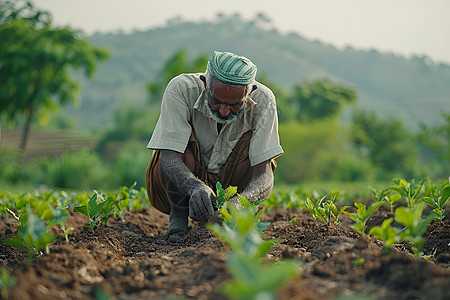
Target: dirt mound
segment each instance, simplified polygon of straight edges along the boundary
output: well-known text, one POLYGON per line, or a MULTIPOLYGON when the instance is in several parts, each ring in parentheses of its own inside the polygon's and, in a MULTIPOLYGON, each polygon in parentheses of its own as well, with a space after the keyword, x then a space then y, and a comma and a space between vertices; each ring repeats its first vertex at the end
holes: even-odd
MULTIPOLYGON (((26 256, 19 250, 0 243, 1 261, 19 281, 9 294, 10 299, 95 299, 103 295, 109 295, 110 299, 163 299, 180 296, 195 299, 227 299, 217 292, 217 286, 231 277, 227 270, 225 263, 229 249, 223 242, 212 235, 205 227, 193 221, 189 233, 183 237, 165 241, 160 238, 168 226, 168 217, 152 208, 127 213, 125 222, 115 219, 110 219, 107 226, 99 226, 93 230, 82 227, 88 220, 78 213, 72 213, 67 222, 76 229, 69 234, 71 243, 65 244, 64 238, 58 238, 50 250, 50 255, 39 254, 28 267, 24 262, 26 256)), ((398 247, 389 253, 383 254, 381 241, 368 236, 362 236, 351 228, 345 220, 338 228, 315 221, 306 211, 273 211, 263 215, 263 220, 272 223, 265 231, 264 239, 276 238, 280 241, 269 253, 267 260, 290 258, 302 261, 300 274, 280 290, 279 299, 334 299, 339 296, 368 296, 380 299, 447 299, 450 294, 449 246, 450 240, 450 224, 446 222, 434 222, 426 232, 427 241, 421 249, 428 255, 433 255, 428 261, 413 256, 406 247, 398 247), (288 222, 295 216, 296 222, 288 222)), ((0 221, 0 240, 14 235, 17 230, 12 220, 7 218, 0 221)), ((373 216, 377 223, 387 214, 381 210, 381 217, 373 216)))

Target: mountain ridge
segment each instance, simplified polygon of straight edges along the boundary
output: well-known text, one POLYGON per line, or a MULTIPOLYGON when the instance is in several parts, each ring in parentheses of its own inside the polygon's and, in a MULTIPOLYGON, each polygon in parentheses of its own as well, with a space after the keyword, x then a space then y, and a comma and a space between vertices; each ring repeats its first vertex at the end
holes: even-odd
POLYGON ((440 113, 450 109, 450 66, 443 63, 436 63, 425 56, 415 56, 408 58, 392 53, 381 53, 374 49, 368 50, 356 50, 350 46, 340 50, 332 45, 317 41, 311 41, 296 33, 281 34, 275 29, 265 29, 253 21, 245 21, 238 17, 234 16, 214 22, 183 22, 130 33, 95 33, 88 38, 95 45, 111 48, 111 57, 109 61, 99 64, 96 75, 89 81, 78 75, 83 87, 81 94, 82 102, 79 111, 70 107, 63 109, 63 114, 74 118, 81 129, 102 128, 111 124, 113 112, 125 101, 130 101, 137 106, 146 104, 146 84, 156 79, 165 62, 179 49, 186 49, 191 59, 203 54, 209 55, 213 50, 222 50, 231 51, 248 57, 257 65, 259 74, 266 74, 269 80, 284 88, 289 89, 302 81, 326 78, 342 83, 355 89, 358 95, 357 108, 372 110, 380 114, 391 115, 399 118, 408 126, 415 128, 421 123, 432 125, 439 123, 440 113))

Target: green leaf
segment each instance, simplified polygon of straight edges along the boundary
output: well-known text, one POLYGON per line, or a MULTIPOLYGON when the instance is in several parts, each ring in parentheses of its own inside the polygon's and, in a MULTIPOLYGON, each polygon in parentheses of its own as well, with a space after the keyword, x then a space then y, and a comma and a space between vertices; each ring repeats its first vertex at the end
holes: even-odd
POLYGON ((58 225, 61 227, 63 227, 66 220, 70 215, 70 214, 67 210, 59 208, 53 210, 53 217, 48 220, 47 225, 48 226, 58 225))
POLYGON ((226 201, 225 192, 220 182, 218 182, 216 183, 216 187, 217 193, 216 191, 217 197, 217 208, 219 209, 224 205, 226 201))
POLYGON ((237 193, 237 186, 230 186, 226 188, 225 193, 225 199, 227 200, 229 199, 237 193))
POLYGON ((24 249, 26 248, 24 244, 24 240, 22 238, 15 236, 17 237, 14 237, 4 240, 4 243, 18 248, 20 249, 24 249))
POLYGON ((414 226, 414 213, 405 207, 401 206, 403 207, 398 207, 395 212, 395 215, 396 221, 404 225, 408 228, 413 228, 414 226))
POLYGON ((93 219, 99 215, 101 210, 102 206, 97 203, 98 197, 98 193, 94 193, 94 194, 91 198, 88 203, 88 208, 89 218, 92 219, 93 219))
POLYGON ((15 286, 17 282, 17 278, 10 275, 7 269, 3 268, 1 268, 0 285, 1 295, 3 299, 8 299, 8 291, 15 286))
POLYGON ((82 213, 84 215, 89 218, 89 214, 88 209, 86 205, 82 205, 84 206, 80 206, 74 207, 73 211, 76 212, 82 213))
POLYGON ((441 193, 441 197, 439 201, 439 204, 440 208, 444 207, 445 203, 450 199, 450 186, 446 186, 448 187, 443 188, 441 193))
POLYGON ((53 217, 53 213, 49 203, 45 202, 41 202, 34 208, 36 208, 36 212, 38 216, 44 220, 49 218, 53 217))
POLYGON ((243 208, 247 208, 251 207, 251 203, 244 197, 238 194, 238 198, 243 208))
POLYGON ((394 229, 391 225, 393 221, 393 217, 388 219, 384 220, 381 226, 376 226, 372 228, 369 232, 369 234, 384 241, 385 243, 385 247, 389 249, 392 245, 396 243, 397 230, 394 229))

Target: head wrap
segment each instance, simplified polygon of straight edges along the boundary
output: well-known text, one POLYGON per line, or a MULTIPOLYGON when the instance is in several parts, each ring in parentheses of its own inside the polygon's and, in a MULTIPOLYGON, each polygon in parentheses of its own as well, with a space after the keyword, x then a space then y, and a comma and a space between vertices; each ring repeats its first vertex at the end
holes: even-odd
POLYGON ((213 77, 220 81, 227 83, 245 85, 251 84, 255 79, 257 71, 257 67, 250 60, 245 57, 236 55, 236 54, 229 52, 222 52, 214 51, 208 64, 208 70, 213 77))

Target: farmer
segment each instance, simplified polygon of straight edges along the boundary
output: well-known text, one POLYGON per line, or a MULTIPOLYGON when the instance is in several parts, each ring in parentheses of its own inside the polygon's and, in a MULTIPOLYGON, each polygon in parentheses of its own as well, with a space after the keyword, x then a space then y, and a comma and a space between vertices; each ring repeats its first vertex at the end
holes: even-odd
MULTIPOLYGON (((206 73, 182 74, 172 79, 167 86, 163 96, 160 116, 147 147, 155 150, 146 171, 146 187, 151 204, 160 211, 170 215, 170 226, 162 238, 166 239, 173 235, 184 235, 188 230, 188 217, 198 221, 206 221, 214 214, 216 199, 215 191, 217 181, 224 187, 237 185, 239 193, 252 203, 268 196, 273 186, 273 172, 276 167, 275 158, 283 154, 278 135, 278 122, 275 97, 270 89, 255 80, 257 68, 249 59, 229 52, 220 52, 214 51, 207 65, 206 73)), ((228 201, 239 207, 239 199, 235 196, 228 201)))

